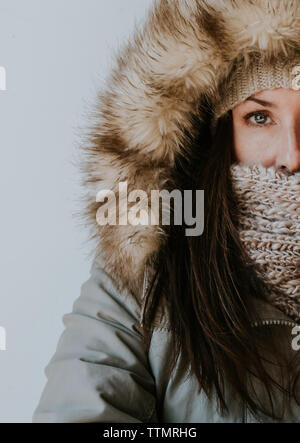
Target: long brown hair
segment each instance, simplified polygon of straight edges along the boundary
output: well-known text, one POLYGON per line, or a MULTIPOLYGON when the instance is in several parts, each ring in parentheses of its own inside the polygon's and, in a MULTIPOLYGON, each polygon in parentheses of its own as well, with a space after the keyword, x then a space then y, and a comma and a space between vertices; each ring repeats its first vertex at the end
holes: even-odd
POLYGON ((143 317, 143 332, 146 345, 149 346, 152 332, 151 326, 158 306, 164 296, 170 308, 168 312, 169 330, 171 334, 171 356, 166 359, 166 376, 169 377, 173 371, 180 354, 187 367, 190 376, 195 375, 200 387, 210 399, 216 391, 220 413, 230 412, 225 395, 225 381, 231 385, 237 399, 241 400, 254 415, 282 419, 287 401, 296 396, 297 373, 293 377, 290 363, 282 365, 274 338, 274 334, 253 327, 251 323, 255 317, 253 298, 266 299, 268 287, 255 271, 254 266, 243 248, 237 229, 238 219, 230 173, 230 167, 235 160, 233 149, 233 133, 232 112, 219 120, 215 134, 213 138, 207 125, 201 128, 201 150, 196 136, 193 141, 189 158, 178 158, 174 175, 174 185, 178 189, 200 189, 205 191, 205 226, 203 235, 196 237, 185 237, 186 226, 170 226, 166 245, 162 248, 156 260, 157 269, 146 295, 143 317), (274 378, 264 364, 266 342, 275 361, 270 363, 280 369, 280 381, 274 378), (249 382, 251 373, 260 384, 265 394, 264 400, 256 396, 256 390, 249 382), (275 415, 276 391, 283 394, 282 413, 275 415))

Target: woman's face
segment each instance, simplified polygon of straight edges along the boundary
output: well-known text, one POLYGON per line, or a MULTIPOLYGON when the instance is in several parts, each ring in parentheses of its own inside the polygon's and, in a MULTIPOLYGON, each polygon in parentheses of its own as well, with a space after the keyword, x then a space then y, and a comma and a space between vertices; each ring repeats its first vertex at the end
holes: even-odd
POLYGON ((280 88, 280 89, 260 91, 233 109, 234 147, 236 159, 240 162, 247 165, 260 164, 265 167, 269 167, 273 166, 277 168, 284 167, 293 172, 300 170, 300 91, 280 88))

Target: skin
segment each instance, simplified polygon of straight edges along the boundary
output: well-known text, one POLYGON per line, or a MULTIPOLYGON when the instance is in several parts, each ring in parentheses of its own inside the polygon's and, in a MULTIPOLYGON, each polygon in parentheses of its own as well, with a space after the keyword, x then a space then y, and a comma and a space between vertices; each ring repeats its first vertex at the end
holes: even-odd
POLYGON ((261 91, 237 106, 232 110, 233 116, 234 150, 237 162, 247 165, 260 164, 266 167, 273 167, 286 169, 292 172, 296 172, 300 171, 300 91, 280 88, 281 89, 267 90, 261 91), (269 103, 258 103, 251 100, 253 99, 264 101, 269 103))

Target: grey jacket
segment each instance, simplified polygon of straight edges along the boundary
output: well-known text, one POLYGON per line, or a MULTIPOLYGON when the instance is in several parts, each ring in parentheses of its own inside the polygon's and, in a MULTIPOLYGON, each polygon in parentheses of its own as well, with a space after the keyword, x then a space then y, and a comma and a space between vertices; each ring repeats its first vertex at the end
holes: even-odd
MULTIPOLYGON (((81 294, 74 303, 72 312, 64 315, 63 319, 65 327, 54 354, 45 370, 47 382, 33 416, 33 422, 60 422, 169 423, 239 423, 256 422, 247 409, 233 398, 229 388, 226 394, 230 405, 230 412, 225 417, 219 414, 215 399, 209 400, 203 392, 198 393, 196 379, 186 377, 178 362, 176 370, 171 379, 166 379, 164 373, 164 365, 169 353, 169 334, 166 320, 157 323, 154 328, 149 353, 147 354, 139 332, 141 316, 141 307, 131 299, 118 292, 113 281, 98 262, 93 262, 90 278, 82 285, 81 294)), ((294 323, 277 309, 263 302, 260 311, 261 315, 257 320, 257 325, 272 329, 272 333, 278 336, 278 347, 284 347, 293 354, 292 345, 294 323)), ((292 403, 285 413, 284 422, 300 422, 300 406, 292 403)))

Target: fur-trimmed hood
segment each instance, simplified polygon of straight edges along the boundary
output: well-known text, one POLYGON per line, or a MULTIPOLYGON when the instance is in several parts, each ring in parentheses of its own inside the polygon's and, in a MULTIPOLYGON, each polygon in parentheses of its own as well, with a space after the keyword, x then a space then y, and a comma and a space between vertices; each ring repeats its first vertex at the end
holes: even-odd
MULTIPOLYGON (((187 156, 195 133, 195 121, 203 122, 204 114, 201 104, 206 100, 218 98, 218 86, 228 75, 237 60, 246 60, 251 53, 258 52, 264 57, 289 56, 300 50, 300 0, 161 0, 154 2, 141 29, 136 30, 133 37, 117 56, 115 66, 108 79, 106 89, 100 93, 95 126, 91 131, 89 142, 84 148, 85 157, 83 165, 84 183, 88 188, 86 214, 97 244, 96 253, 107 271, 117 282, 120 288, 126 288, 138 298, 143 286, 145 266, 159 250, 166 238, 164 226, 101 226, 97 223, 96 214, 100 204, 96 202, 96 195, 101 190, 113 190, 117 196, 120 182, 128 182, 128 192, 135 190, 144 190, 150 196, 151 190, 164 190, 170 178, 176 157, 181 154, 187 156)), ((201 137, 197 134, 201 150, 201 137)))

